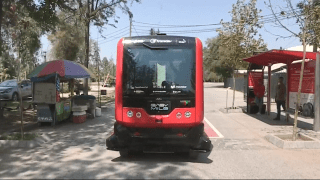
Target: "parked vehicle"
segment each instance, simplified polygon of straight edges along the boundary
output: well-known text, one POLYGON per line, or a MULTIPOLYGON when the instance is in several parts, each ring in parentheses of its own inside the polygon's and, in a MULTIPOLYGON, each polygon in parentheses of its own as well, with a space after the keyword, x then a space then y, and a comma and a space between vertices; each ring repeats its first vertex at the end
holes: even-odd
POLYGON ((15 101, 19 100, 20 97, 31 97, 32 95, 32 84, 30 80, 23 80, 20 84, 21 90, 21 94, 19 93, 18 84, 16 79, 11 79, 13 80, 7 80, 1 83, 0 84, 0 99, 11 100, 15 101))

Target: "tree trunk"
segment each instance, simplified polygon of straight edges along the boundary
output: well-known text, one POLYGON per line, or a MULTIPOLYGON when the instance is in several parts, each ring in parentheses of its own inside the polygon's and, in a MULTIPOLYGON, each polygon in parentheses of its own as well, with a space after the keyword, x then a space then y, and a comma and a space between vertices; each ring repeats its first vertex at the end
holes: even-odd
POLYGON ((300 105, 301 90, 303 77, 304 70, 304 66, 306 54, 306 46, 305 37, 305 33, 303 33, 303 60, 301 65, 301 69, 300 76, 298 92, 297 97, 297 101, 295 111, 294 119, 293 136, 293 141, 295 141, 297 136, 297 120, 298 112, 300 105))
MULTIPOLYGON (((235 102, 235 76, 234 76, 234 72, 233 72, 233 102, 232 102, 232 108, 234 108, 234 102, 235 102)), ((234 71, 234 70, 233 70, 234 71)))
POLYGON ((0 59, 2 56, 2 50, 3 52, 2 44, 3 40, 2 42, 2 34, 1 36, 2 32, 2 25, 3 13, 2 9, 3 5, 3 1, 1 0, 0 3, 0 59))
POLYGON ((21 125, 21 137, 23 141, 24 138, 24 133, 23 116, 23 107, 22 100, 21 85, 19 85, 20 77, 21 62, 21 58, 20 49, 22 37, 22 31, 21 34, 19 38, 19 42, 18 55, 19 60, 18 67, 17 84, 17 88, 18 86, 19 93, 18 97, 20 98, 20 109, 21 125))
MULTIPOLYGON (((90 27, 90 22, 88 18, 86 22, 85 26, 86 24, 85 40, 86 53, 85 58, 85 67, 88 68, 89 60, 89 45, 90 31, 89 33, 90 27)), ((89 86, 88 83, 88 78, 85 78, 84 83, 84 94, 87 95, 88 95, 89 86)))

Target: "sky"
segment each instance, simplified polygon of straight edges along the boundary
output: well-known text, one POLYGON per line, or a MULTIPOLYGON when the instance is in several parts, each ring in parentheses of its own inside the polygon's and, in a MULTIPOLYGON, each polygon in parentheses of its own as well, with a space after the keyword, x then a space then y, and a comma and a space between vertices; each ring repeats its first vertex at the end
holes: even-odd
MULTIPOLYGON (((211 24, 219 24, 222 18, 225 21, 231 21, 231 16, 232 4, 236 3, 236 0, 141 0, 141 3, 133 3, 130 9, 133 14, 133 19, 132 36, 148 35, 151 28, 159 29, 161 33, 165 33, 168 35, 173 35, 197 37, 203 42, 204 46, 207 39, 218 35, 218 33, 214 30, 222 25, 216 25, 208 26, 211 24), (171 27, 174 26, 185 26, 195 25, 207 25, 196 27, 171 27)), ((118 9, 115 14, 119 17, 116 29, 110 25, 106 25, 102 34, 108 39, 105 39, 98 33, 97 28, 91 25, 90 32, 90 38, 98 41, 100 49, 100 55, 101 59, 104 57, 116 59, 116 46, 121 37, 129 37, 129 24, 130 26, 129 16, 118 9)), ((275 35, 288 36, 292 34, 276 25, 272 12, 265 3, 265 0, 257 0, 257 8, 263 11, 259 14, 264 16, 264 27, 258 30, 267 45, 268 49, 285 49, 296 46, 300 46, 301 44, 298 38, 279 38, 275 35)), ((281 9, 286 10, 287 5, 284 0, 271 0, 275 12, 280 12, 281 9)), ((294 19, 289 19, 283 18, 282 23, 295 32, 299 32, 299 28, 294 19)), ((42 46, 41 51, 50 52, 51 45, 46 36, 41 37, 42 46)), ((300 0, 291 0, 294 7, 300 0)))

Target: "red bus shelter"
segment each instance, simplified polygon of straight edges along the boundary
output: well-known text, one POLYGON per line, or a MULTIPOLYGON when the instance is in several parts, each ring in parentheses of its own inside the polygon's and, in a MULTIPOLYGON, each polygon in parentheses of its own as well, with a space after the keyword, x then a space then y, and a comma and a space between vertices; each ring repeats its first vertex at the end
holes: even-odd
MULTIPOLYGON (((287 88, 286 87, 287 92, 287 96, 286 100, 287 107, 289 107, 289 88, 291 83, 289 78, 288 77, 290 77, 290 72, 289 70, 291 65, 293 61, 302 60, 303 58, 303 54, 305 54, 301 51, 276 50, 269 50, 271 51, 264 52, 242 60, 244 60, 244 61, 258 65, 263 66, 268 66, 268 84, 267 105, 267 110, 268 116, 270 113, 270 97, 271 69, 271 65, 279 63, 283 63, 287 65, 287 88)), ((306 56, 305 59, 317 60, 316 59, 318 53, 316 52, 306 52, 306 56)), ((289 117, 287 113, 287 122, 289 117)))

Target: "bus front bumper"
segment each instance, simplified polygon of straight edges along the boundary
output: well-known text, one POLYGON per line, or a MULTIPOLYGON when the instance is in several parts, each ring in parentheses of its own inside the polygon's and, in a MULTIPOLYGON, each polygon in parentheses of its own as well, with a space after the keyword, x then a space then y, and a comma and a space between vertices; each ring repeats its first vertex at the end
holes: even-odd
POLYGON ((204 127, 203 123, 191 128, 174 128, 170 129, 166 128, 159 128, 155 129, 147 128, 134 128, 126 127, 120 124, 115 123, 114 128, 114 134, 106 139, 106 145, 108 150, 113 150, 118 151, 122 149, 127 149, 141 151, 179 152, 183 152, 191 150, 202 152, 210 152, 213 147, 210 140, 204 131, 204 127))

